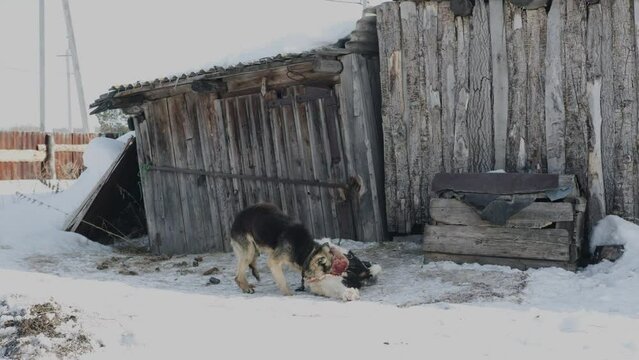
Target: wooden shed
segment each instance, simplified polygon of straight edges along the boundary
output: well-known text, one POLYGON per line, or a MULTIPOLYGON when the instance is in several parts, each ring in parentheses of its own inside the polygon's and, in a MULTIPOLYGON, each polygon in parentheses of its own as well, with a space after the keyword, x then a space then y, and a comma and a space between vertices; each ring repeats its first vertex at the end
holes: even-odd
POLYGON ((375 14, 374 10, 359 21, 351 37, 334 46, 297 54, 286 54, 225 68, 218 68, 115 87, 92 104, 94 113, 119 107, 129 114, 136 133, 142 186, 151 246, 155 252, 169 254, 217 250, 230 251, 229 240, 230 227, 235 214, 248 205, 263 201, 272 202, 307 225, 315 237, 345 238, 378 242, 384 238, 385 226, 379 76, 375 14))

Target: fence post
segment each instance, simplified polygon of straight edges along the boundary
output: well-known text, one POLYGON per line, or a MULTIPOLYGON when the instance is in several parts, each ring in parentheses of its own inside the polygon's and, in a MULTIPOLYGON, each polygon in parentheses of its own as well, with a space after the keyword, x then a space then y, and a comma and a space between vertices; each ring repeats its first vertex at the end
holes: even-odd
POLYGON ((44 177, 49 176, 49 178, 53 180, 57 178, 56 173, 55 150, 55 142, 53 134, 46 134, 45 138, 46 150, 46 155, 44 161, 42 165, 42 172, 44 177))

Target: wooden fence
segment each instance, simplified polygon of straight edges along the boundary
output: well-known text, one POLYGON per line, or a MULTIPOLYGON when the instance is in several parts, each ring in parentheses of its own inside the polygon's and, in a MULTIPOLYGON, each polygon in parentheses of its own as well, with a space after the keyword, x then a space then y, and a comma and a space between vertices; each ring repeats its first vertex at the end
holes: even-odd
MULTIPOLYGON (((12 132, 0 132, 0 180, 45 179, 52 177, 43 169, 43 163, 47 154, 46 141, 46 133, 40 132, 12 132)), ((56 178, 61 179, 76 179, 83 166, 82 156, 84 148, 89 141, 99 135, 92 133, 52 133, 55 145, 55 162, 56 178)))
POLYGON ((575 174, 588 197, 589 223, 593 223, 608 212, 632 219, 639 217, 639 186, 637 145, 638 123, 637 49, 639 45, 639 0, 594 1, 572 0, 553 0, 550 8, 524 9, 502 0, 478 0, 469 17, 454 16, 449 1, 406 1, 385 3, 377 9, 380 50, 387 218, 389 231, 404 233, 428 222, 429 184, 437 172, 482 172, 495 169, 504 169, 510 172, 539 172, 575 174))

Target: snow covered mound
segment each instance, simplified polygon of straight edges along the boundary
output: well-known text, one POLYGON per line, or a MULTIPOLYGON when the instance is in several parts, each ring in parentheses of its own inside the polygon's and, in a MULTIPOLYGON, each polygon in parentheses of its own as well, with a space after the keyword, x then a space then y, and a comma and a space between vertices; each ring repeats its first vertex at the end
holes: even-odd
POLYGON ((128 134, 117 140, 101 137, 93 139, 87 147, 83 155, 84 163, 87 168, 69 189, 55 194, 23 194, 0 197, 0 210, 0 264, 5 268, 20 268, 24 267, 37 256, 51 256, 59 254, 65 254, 84 253, 88 250, 98 253, 108 252, 108 248, 92 242, 80 235, 63 231, 67 217, 77 209, 92 191, 108 169, 124 150, 125 144, 132 135, 128 134))
POLYGON ((597 246, 612 245, 625 245, 630 248, 639 247, 639 226, 638 226, 615 215, 609 215, 599 221, 593 231, 590 243, 590 251, 593 255, 597 246))

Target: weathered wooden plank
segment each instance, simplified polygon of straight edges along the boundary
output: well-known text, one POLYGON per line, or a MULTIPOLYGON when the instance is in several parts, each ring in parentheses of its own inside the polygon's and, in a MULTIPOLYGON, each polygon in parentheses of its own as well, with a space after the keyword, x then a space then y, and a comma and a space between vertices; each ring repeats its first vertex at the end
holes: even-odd
POLYGON ((510 0, 512 3, 525 9, 532 10, 541 8, 547 6, 549 0, 510 0))
POLYGON ((149 135, 149 127, 148 121, 143 121, 142 118, 136 117, 133 122, 135 128, 138 157, 138 162, 140 166, 140 179, 147 225, 148 234, 151 251, 155 253, 159 252, 158 243, 159 231, 164 227, 159 223, 163 209, 156 208, 163 202, 155 200, 162 195, 157 193, 159 187, 156 182, 156 173, 145 170, 145 165, 153 163, 153 155, 152 146, 149 135))
POLYGON ((443 169, 446 172, 453 172, 455 135, 456 81, 455 65, 456 63, 456 36, 455 17, 450 8, 450 2, 440 2, 438 12, 438 40, 440 45, 439 54, 439 66, 441 89, 441 108, 443 169))
MULTIPOLYGON (((235 98, 231 98, 223 100, 224 108, 224 116, 228 155, 228 171, 233 174, 240 174, 242 171, 242 166, 240 153, 242 150, 239 140, 238 130, 239 124, 236 100, 235 98)), ((247 206, 247 186, 243 181, 236 179, 232 179, 233 187, 233 194, 237 196, 238 203, 233 204, 235 213, 237 213, 247 206)))
POLYGON ((506 169, 506 153, 508 122, 508 72, 506 36, 504 17, 504 2, 501 0, 489 0, 489 19, 491 43, 492 71, 493 113, 495 169, 506 169))
MULTIPOLYGON (((299 142, 296 135, 296 127, 293 106, 294 96, 293 87, 286 90, 287 97, 292 99, 291 104, 282 105, 282 121, 284 140, 284 146, 286 149, 286 164, 288 171, 289 178, 299 179, 303 177, 301 165, 301 154, 299 142)), ((292 188, 294 201, 293 205, 294 213, 294 217, 305 224, 309 224, 311 220, 308 213, 308 208, 306 204, 306 192, 304 187, 300 185, 293 185, 292 188)))
MULTIPOLYGON (((215 98, 208 94, 198 94, 192 93, 185 96, 188 106, 192 114, 194 113, 197 120, 196 129, 198 133, 200 150, 202 157, 202 169, 213 172, 219 172, 221 168, 219 164, 219 156, 216 151, 219 146, 220 139, 216 138, 217 132, 216 128, 218 119, 215 117, 214 104, 215 98)), ((224 180, 213 178, 215 177, 206 177, 206 186, 205 193, 208 199, 209 209, 211 215, 210 222, 212 233, 208 235, 213 249, 221 251, 231 251, 225 247, 225 239, 230 237, 231 216, 225 203, 226 199, 224 180)))
POLYGON ((527 10, 526 15, 527 21, 525 31, 528 46, 527 59, 528 64, 527 83, 528 87, 527 96, 527 151, 526 149, 528 167, 531 172, 543 173, 547 171, 546 152, 545 121, 544 110, 545 106, 544 83, 544 65, 546 41, 546 10, 542 8, 543 9, 527 10))
MULTIPOLYGON (((323 141, 323 116, 319 98, 308 102, 305 108, 308 121, 308 147, 310 151, 311 169, 311 178, 315 180, 323 179, 324 180, 330 179, 329 170, 329 163, 327 160, 328 144, 323 141)), ((332 238, 337 238, 339 231, 335 219, 337 215, 334 211, 333 202, 329 189, 325 188, 319 188, 315 193, 317 197, 316 201, 321 212, 321 217, 325 226, 323 234, 317 234, 332 238)))
MULTIPOLYGON (((208 98, 211 103, 208 107, 210 115, 209 119, 212 132, 215 140, 212 151, 214 169, 224 173, 231 173, 230 154, 228 136, 226 132, 228 119, 225 118, 225 110, 224 101, 218 99, 208 98)), ((221 213, 220 221, 227 235, 223 238, 225 251, 229 251, 232 249, 230 243, 230 229, 232 222, 236 215, 241 209, 241 201, 234 181, 229 179, 218 182, 221 186, 218 189, 218 202, 221 213)))
MULTIPOLYGON (((298 102, 293 104, 293 111, 295 127, 295 132, 294 136, 297 138, 300 169, 300 178, 305 179, 311 179, 315 180, 312 150, 310 142, 308 108, 308 102, 298 102)), ((320 189, 316 187, 305 186, 301 187, 304 191, 305 195, 302 199, 302 206, 306 207, 309 218, 308 228, 311 229, 315 237, 324 237, 327 233, 325 225, 324 215, 321 206, 321 198, 320 189)), ((302 96, 306 93, 305 88, 301 87, 296 87, 292 89, 295 97, 302 96)))
MULTIPOLYGON (((530 205, 511 217, 504 226, 518 228, 543 228, 555 222, 566 221, 574 221, 574 213, 573 204, 566 202, 535 202, 530 205)), ((482 219, 474 209, 461 201, 454 199, 433 198, 430 202, 431 218, 438 223, 453 225, 496 226, 482 219)))
POLYGON ((422 71, 423 87, 422 93, 426 104, 421 106, 426 115, 425 122, 421 122, 420 151, 419 160, 421 164, 420 173, 411 173, 411 182, 420 179, 419 196, 421 200, 413 210, 416 214, 415 224, 425 224, 428 219, 428 197, 431 181, 436 174, 444 170, 443 163, 443 149, 440 84, 439 70, 438 9, 437 2, 429 2, 419 3, 419 27, 420 38, 419 45, 423 55, 419 57, 419 67, 422 71))
POLYGON ((458 264, 471 263, 475 263, 483 265, 494 265, 507 266, 522 270, 526 270, 532 268, 555 267, 562 268, 566 270, 573 271, 577 270, 577 264, 563 261, 550 261, 534 259, 506 258, 501 257, 479 256, 468 255, 448 254, 430 252, 426 252, 424 255, 425 262, 451 261, 458 264))
MULTIPOLYGON (((269 115, 269 111, 267 107, 267 98, 264 96, 258 96, 260 97, 255 99, 260 102, 256 105, 260 108, 260 125, 262 133, 262 154, 264 157, 264 174, 269 177, 273 177, 276 176, 276 155, 273 143, 274 141, 274 135, 272 131, 272 119, 269 115)), ((279 192, 279 188, 274 182, 269 182, 267 186, 269 187, 269 201, 275 204, 282 209, 283 207, 283 202, 279 192)))
MULTIPOLYGON (((185 235, 185 242, 181 251, 195 253, 208 251, 207 245, 208 237, 212 230, 208 226, 211 221, 210 208, 207 197, 200 195, 206 195, 206 179, 202 176, 198 177, 197 175, 176 173, 178 187, 177 189, 181 204, 185 235)), ((174 160, 174 166, 178 168, 195 169, 201 169, 204 165, 200 160, 198 165, 197 152, 201 152, 194 145, 194 132, 187 111, 184 95, 167 98, 169 119, 168 123, 174 160)))
POLYGON ((475 5, 471 22, 472 31, 470 35, 470 48, 469 63, 470 73, 469 77, 470 85, 470 94, 467 120, 468 128, 473 130, 468 132, 469 144, 470 171, 481 172, 492 170, 494 166, 494 154, 491 92, 492 93, 491 75, 490 36, 486 4, 482 1, 478 1, 475 5))
MULTIPOLYGON (((261 113, 260 95, 252 95, 246 98, 249 117, 249 119, 251 151, 249 155, 253 166, 252 170, 255 175, 262 176, 267 176, 266 173, 265 154, 263 140, 264 140, 261 113)), ((272 185, 268 183, 256 182, 256 202, 273 202, 273 196, 270 191, 272 185)))
POLYGON ((587 88, 589 111, 590 115, 588 147, 589 151, 588 156, 588 202, 589 206, 588 217, 589 224, 594 224, 606 215, 606 211, 602 157, 602 122, 601 101, 602 67, 601 59, 602 43, 602 13, 600 3, 588 7, 587 50, 587 88))
POLYGON ((634 24, 633 14, 631 10, 632 0, 620 0, 612 2, 613 47, 614 107, 613 120, 619 135, 619 141, 615 147, 616 152, 615 156, 616 162, 614 198, 612 212, 626 218, 636 218, 639 205, 637 199, 638 182, 637 169, 637 90, 636 86, 637 77, 636 54, 634 54, 634 45, 636 40, 633 32, 634 24))
MULTIPOLYGON (((285 178, 289 175, 286 157, 286 150, 284 135, 284 127, 282 111, 282 107, 274 107, 269 110, 269 115, 271 126, 271 131, 273 138, 275 165, 276 173, 279 178, 285 178)), ((295 194, 292 185, 285 185, 281 183, 278 185, 282 206, 283 212, 293 215, 295 211, 294 202, 294 198, 295 194)))
MULTIPOLYGON (((250 126, 249 122, 252 122, 251 113, 248 107, 248 96, 235 97, 235 104, 237 112, 237 129, 238 151, 237 155, 240 160, 240 171, 242 174, 255 175, 255 166, 254 159, 252 155, 253 151, 253 146, 250 134, 250 126)), ((245 201, 245 206, 249 206, 258 203, 258 190, 259 186, 255 181, 249 180, 243 180, 243 185, 245 201)))
POLYGON ((569 261, 569 254, 570 234, 564 229, 523 229, 496 227, 444 225, 440 226, 426 226, 423 251, 453 254, 536 259, 559 261, 569 261))
MULTIPOLYGON (((345 70, 341 79, 341 84, 346 88, 346 83, 351 82, 352 92, 340 92, 340 98, 346 106, 352 107, 352 116, 351 121, 343 122, 344 130, 348 130, 352 138, 353 162, 356 173, 361 182, 362 187, 356 199, 358 203, 358 215, 362 230, 359 240, 366 241, 382 241, 384 237, 384 221, 381 209, 380 188, 377 183, 378 175, 381 171, 381 164, 376 164, 374 152, 377 148, 377 133, 374 129, 377 119, 374 108, 371 84, 368 80, 368 62, 362 55, 356 54, 346 55, 342 60, 345 64, 345 70)), ((345 132, 344 137, 348 136, 345 132)))
POLYGON ((524 20, 524 12, 519 8, 509 3, 506 9, 507 13, 507 34, 509 73, 509 115, 508 134, 506 158, 506 170, 509 172, 521 172, 525 170, 527 157, 526 154, 526 120, 527 88, 527 61, 525 39, 524 20))
MULTIPOLYGON (((164 227, 163 231, 159 231, 156 247, 160 253, 165 254, 184 253, 187 242, 185 235, 183 209, 179 190, 179 182, 176 174, 171 172, 157 172, 155 176, 159 178, 157 190, 163 197, 155 199, 162 201, 162 205, 155 208, 163 209, 160 220, 164 227)), ((147 118, 151 131, 149 133, 155 155, 153 165, 158 166, 175 167, 176 162, 171 139, 167 99, 161 99, 151 103, 149 114, 147 118)))
POLYGON ((399 221, 400 210, 397 189, 397 157, 395 141, 399 124, 402 120, 403 98, 403 91, 401 65, 401 32, 399 2, 385 2, 377 7, 377 27, 380 47, 379 51, 380 65, 380 84, 382 99, 382 127, 384 151, 385 197, 388 231, 393 232, 399 231, 399 223, 401 223, 401 229, 404 230, 404 220, 399 221))
POLYGON ((599 4, 602 15, 601 49, 602 79, 601 91, 602 135, 602 162, 606 208, 607 213, 612 213, 615 188, 615 181, 616 177, 615 172, 616 167, 615 148, 619 135, 615 129, 613 116, 614 110, 614 88, 613 59, 612 42, 613 44, 612 7, 611 2, 604 2, 599 4))
POLYGON ((545 124, 547 163, 548 173, 561 174, 565 171, 565 115, 563 97, 563 58, 562 53, 563 31, 565 12, 565 5, 564 0, 555 0, 552 5, 548 15, 545 66, 545 124))
POLYGON ((456 62, 455 67, 456 72, 455 83, 455 130, 453 164, 453 170, 457 173, 461 173, 469 171, 469 132, 467 120, 470 92, 469 75, 470 31, 470 19, 463 17, 457 17, 455 21, 457 37, 456 62))
POLYGON ((425 214, 421 190, 422 157, 423 153, 422 144, 422 136, 428 136, 422 133, 422 127, 427 124, 423 78, 424 74, 420 70, 420 49, 419 16, 416 3, 412 2, 400 2, 401 28, 401 47, 402 51, 401 60, 402 92, 405 96, 402 106, 402 120, 398 124, 394 138, 395 142, 397 185, 399 208, 398 231, 402 233, 410 233, 413 223, 423 223, 425 214))
MULTIPOLYGON (((327 161, 330 165, 330 177, 335 181, 345 181, 347 177, 346 155, 344 150, 343 141, 343 133, 339 131, 332 132, 331 129, 340 129, 340 121, 335 92, 331 92, 331 97, 321 101, 322 105, 322 112, 325 125, 323 128, 326 149, 332 149, 327 155, 327 161)), ((357 239, 357 235, 353 213, 351 206, 350 196, 341 189, 333 189, 331 192, 335 206, 336 218, 339 229, 339 237, 347 239, 357 239)), ((340 89, 338 84, 335 89, 340 89)))
POLYGON ((580 184, 588 184, 586 171, 588 167, 587 160, 588 149, 587 144, 587 117, 589 116, 587 100, 586 69, 586 38, 585 23, 587 15, 586 2, 575 0, 566 0, 566 21, 564 31, 564 62, 565 72, 564 95, 566 122, 566 134, 571 135, 565 137, 566 143, 566 173, 576 175, 580 184))

